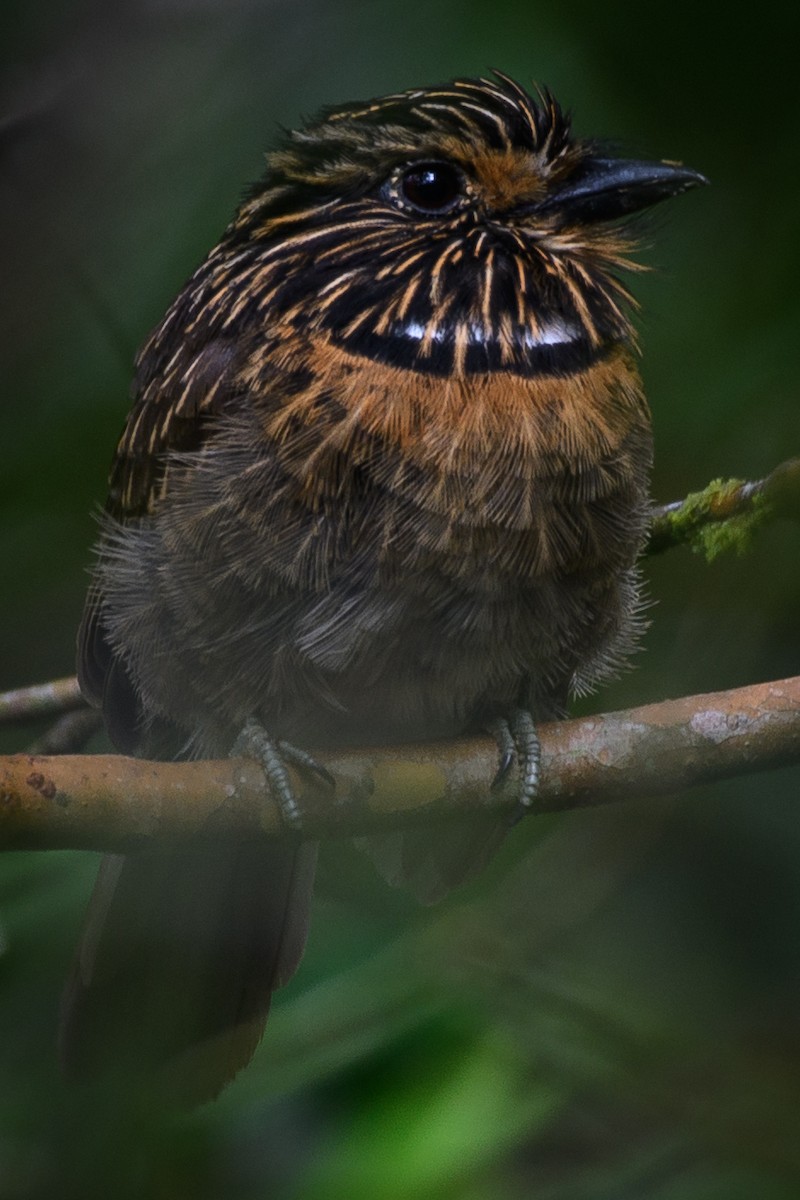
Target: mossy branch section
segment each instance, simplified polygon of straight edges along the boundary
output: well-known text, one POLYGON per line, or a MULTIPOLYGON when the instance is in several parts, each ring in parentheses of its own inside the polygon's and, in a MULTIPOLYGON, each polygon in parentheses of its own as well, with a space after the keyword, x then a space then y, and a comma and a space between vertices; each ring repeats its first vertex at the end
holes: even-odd
MULTIPOLYGON (((67 848, 126 851, 194 840, 246 839, 288 836, 259 764, 246 759, 180 763, 149 762, 117 756, 16 756, 0 759, 0 848, 67 848)), ((625 711, 540 726, 542 774, 537 810, 559 811, 631 797, 636 800, 719 779, 800 762, 800 677, 718 693, 688 697, 625 711)), ((497 765, 497 749, 491 739, 480 739, 318 754, 337 784, 333 793, 313 778, 293 777, 307 836, 324 837, 364 834, 376 829, 513 807, 516 789, 513 777, 499 793, 490 789, 497 765)))
POLYGON ((745 553, 757 529, 767 521, 780 517, 800 520, 800 457, 783 463, 764 479, 755 482, 732 479, 711 481, 702 491, 688 495, 685 499, 655 509, 646 550, 647 554, 655 554, 685 543, 710 561, 725 552, 745 553))

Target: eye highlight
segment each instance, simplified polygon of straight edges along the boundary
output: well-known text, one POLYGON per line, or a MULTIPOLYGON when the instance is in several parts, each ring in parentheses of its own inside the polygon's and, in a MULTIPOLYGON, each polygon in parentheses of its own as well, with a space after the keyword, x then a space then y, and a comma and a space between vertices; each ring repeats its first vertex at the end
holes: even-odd
POLYGON ((466 187, 462 172, 451 163, 431 161, 412 164, 404 169, 396 179, 395 184, 396 194, 401 204, 423 214, 434 215, 450 212, 466 197, 466 187))

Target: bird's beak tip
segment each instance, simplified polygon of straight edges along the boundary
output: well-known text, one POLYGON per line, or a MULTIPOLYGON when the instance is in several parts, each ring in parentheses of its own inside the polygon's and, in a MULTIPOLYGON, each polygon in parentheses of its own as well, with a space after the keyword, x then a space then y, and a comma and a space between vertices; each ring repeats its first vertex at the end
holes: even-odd
POLYGON ((586 160, 581 171, 565 185, 559 188, 540 206, 544 209, 559 208, 574 219, 591 222, 600 222, 623 217, 709 182, 705 176, 681 163, 669 160, 655 161, 633 160, 595 156, 586 160))
POLYGON ((711 184, 708 177, 678 161, 672 160, 663 160, 661 165, 674 172, 674 180, 681 192, 697 186, 707 186, 711 184))

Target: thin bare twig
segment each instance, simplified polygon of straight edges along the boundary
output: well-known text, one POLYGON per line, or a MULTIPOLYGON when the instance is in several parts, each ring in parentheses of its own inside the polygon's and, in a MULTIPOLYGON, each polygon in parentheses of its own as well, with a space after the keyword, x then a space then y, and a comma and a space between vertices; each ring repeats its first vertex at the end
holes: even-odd
MULTIPOLYGON (((244 759, 183 763, 148 762, 116 756, 17 756, 0 759, 0 844, 6 848, 79 848, 115 851, 190 839, 275 837, 287 832, 259 764, 244 759)), ((800 677, 717 693, 688 697, 625 711, 540 726, 542 774, 537 810, 563 810, 635 796, 637 800, 705 782, 800 762, 800 677)), ((294 778, 308 836, 340 836, 403 823, 445 818, 514 804, 514 780, 496 794, 489 787, 497 766, 497 747, 489 738, 318 754, 336 781, 335 797, 312 778, 294 778)))
POLYGON ((81 693, 75 675, 41 684, 29 686, 0 693, 0 725, 50 715, 58 715, 76 709, 86 707, 86 702, 81 693))

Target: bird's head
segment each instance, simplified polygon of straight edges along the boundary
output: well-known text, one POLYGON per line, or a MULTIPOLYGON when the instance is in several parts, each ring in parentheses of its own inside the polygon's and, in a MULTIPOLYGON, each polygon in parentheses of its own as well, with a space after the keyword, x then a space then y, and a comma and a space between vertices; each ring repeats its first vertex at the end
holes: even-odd
POLYGON ((573 137, 567 117, 548 91, 533 95, 499 72, 492 79, 458 80, 444 86, 410 91, 329 111, 320 120, 287 135, 282 146, 269 156, 266 176, 243 204, 222 246, 258 286, 251 290, 263 312, 309 324, 355 354, 435 374, 506 370, 523 374, 568 372, 586 365, 612 345, 631 339, 631 296, 618 274, 633 265, 629 256, 635 241, 629 218, 650 205, 704 182, 703 176, 677 163, 633 161, 612 157, 595 143, 573 137))

